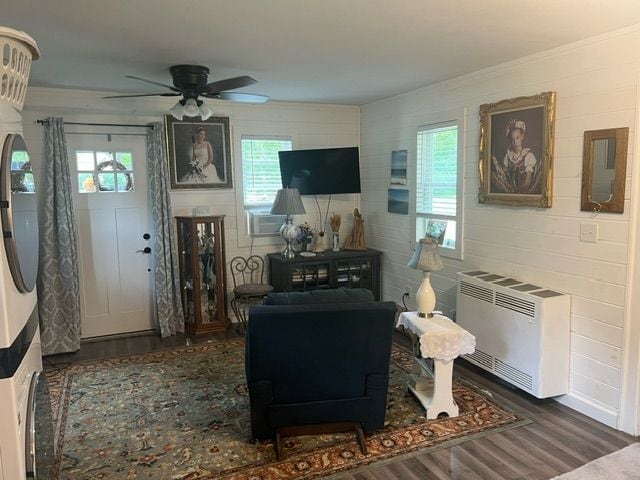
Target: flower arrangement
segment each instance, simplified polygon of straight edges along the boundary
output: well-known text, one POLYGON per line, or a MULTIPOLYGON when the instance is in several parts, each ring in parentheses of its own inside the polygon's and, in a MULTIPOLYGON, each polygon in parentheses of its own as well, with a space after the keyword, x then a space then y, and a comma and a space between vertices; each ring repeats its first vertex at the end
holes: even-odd
POLYGON ((334 233, 338 233, 340 229, 341 221, 341 215, 334 212, 330 218, 329 221, 331 228, 332 232, 334 233))
POLYGON ((298 225, 298 233, 296 237, 296 241, 302 246, 302 250, 305 251, 309 243, 313 240, 315 232, 308 222, 303 223, 305 224, 298 225))
POLYGON ((194 157, 189 163, 190 169, 189 176, 193 179, 201 182, 205 182, 207 177, 203 172, 203 167, 199 160, 195 158, 195 154, 194 157))

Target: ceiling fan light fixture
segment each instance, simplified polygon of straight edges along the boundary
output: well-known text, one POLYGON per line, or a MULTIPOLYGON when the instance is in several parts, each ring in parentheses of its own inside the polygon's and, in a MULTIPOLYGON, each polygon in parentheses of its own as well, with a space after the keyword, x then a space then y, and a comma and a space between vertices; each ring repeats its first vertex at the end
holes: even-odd
POLYGON ((200 111, 197 103, 195 99, 191 98, 188 98, 185 102, 183 109, 183 114, 188 117, 194 117, 199 115, 200 111))
POLYGON ((200 104, 199 109, 200 116, 203 121, 206 120, 214 114, 213 110, 203 102, 200 104))
POLYGON ((194 117, 199 116, 202 120, 206 120, 213 115, 214 111, 202 101, 199 102, 192 98, 181 100, 174 105, 169 111, 172 116, 178 120, 182 120, 184 116, 189 117, 194 117))
POLYGON ((178 120, 182 120, 184 115, 184 108, 182 104, 181 104, 179 100, 169 111, 169 112, 172 116, 178 120))

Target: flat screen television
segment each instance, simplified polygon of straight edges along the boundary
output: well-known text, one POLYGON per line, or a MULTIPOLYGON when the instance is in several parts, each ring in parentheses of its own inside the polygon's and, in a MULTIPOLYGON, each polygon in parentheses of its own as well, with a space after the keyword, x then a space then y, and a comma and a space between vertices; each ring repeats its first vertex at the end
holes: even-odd
POLYGON ((279 151, 279 162, 283 188, 296 188, 301 195, 348 194, 361 192, 359 168, 359 147, 333 148, 284 151, 279 151))

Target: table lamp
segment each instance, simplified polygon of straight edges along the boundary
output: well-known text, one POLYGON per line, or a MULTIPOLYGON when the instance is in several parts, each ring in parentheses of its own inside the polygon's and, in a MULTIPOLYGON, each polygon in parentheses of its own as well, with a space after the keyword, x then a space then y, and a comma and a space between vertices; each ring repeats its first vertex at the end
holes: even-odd
POLYGON ((288 258, 292 258, 296 255, 291 246, 291 242, 296 238, 299 229, 293 225, 291 215, 302 214, 306 213, 298 190, 294 188, 284 188, 278 190, 276 196, 275 200, 271 209, 271 214, 276 215, 286 215, 286 220, 280 230, 280 234, 287 244, 282 252, 283 257, 288 258))
POLYGON ((419 317, 433 317, 433 312, 436 302, 436 298, 435 293, 430 283, 430 272, 442 270, 443 264, 438 249, 438 244, 436 240, 430 237, 426 237, 421 239, 416 245, 415 251, 407 266, 424 272, 424 278, 416 294, 416 300, 419 317))

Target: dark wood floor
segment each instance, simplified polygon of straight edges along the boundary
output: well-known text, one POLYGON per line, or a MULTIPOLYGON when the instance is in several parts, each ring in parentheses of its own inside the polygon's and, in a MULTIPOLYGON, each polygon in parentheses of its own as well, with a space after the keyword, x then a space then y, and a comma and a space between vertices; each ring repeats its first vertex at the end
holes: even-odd
MULTIPOLYGON (((438 480, 513 480, 518 479, 545 480, 574 469, 592 460, 620 449, 640 439, 612 429, 552 400, 541 401, 502 382, 461 360, 457 360, 454 374, 468 379, 486 389, 501 404, 533 420, 531 424, 487 436, 452 447, 430 452, 423 452, 376 466, 372 466, 331 478, 343 480, 423 479, 438 480)), ((142 335, 131 337, 84 342, 79 352, 45 357, 45 363, 49 368, 87 360, 114 357, 233 337, 237 335, 233 330, 227 333, 198 338, 181 335, 162 340, 155 335, 142 335)), ((409 340, 397 333, 395 342, 407 346, 409 340)))

